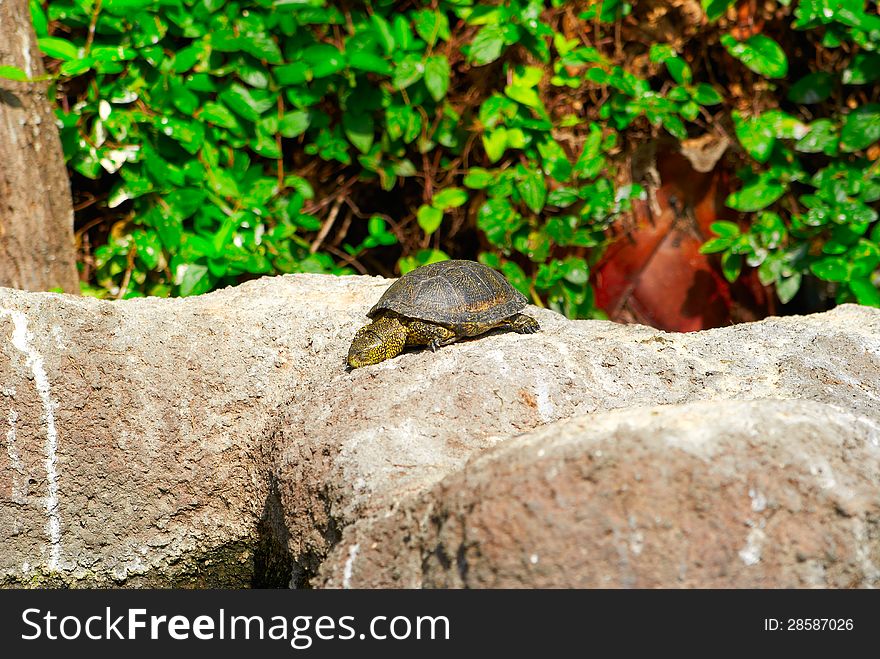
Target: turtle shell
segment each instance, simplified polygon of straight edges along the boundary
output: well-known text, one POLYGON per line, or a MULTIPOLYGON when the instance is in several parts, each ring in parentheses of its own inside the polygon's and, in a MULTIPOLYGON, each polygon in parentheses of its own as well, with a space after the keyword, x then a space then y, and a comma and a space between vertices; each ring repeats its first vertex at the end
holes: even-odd
POLYGON ((371 319, 383 311, 392 311, 402 316, 452 327, 466 323, 473 323, 490 326, 521 311, 527 305, 527 298, 512 287, 501 273, 474 261, 466 260, 449 260, 422 266, 405 274, 388 288, 377 303, 367 314, 371 319))

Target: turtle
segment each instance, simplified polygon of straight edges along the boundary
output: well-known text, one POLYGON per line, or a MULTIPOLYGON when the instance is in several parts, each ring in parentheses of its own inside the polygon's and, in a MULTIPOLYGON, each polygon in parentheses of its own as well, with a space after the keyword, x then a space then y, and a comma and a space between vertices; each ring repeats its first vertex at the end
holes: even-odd
POLYGON ((519 312, 527 305, 527 298, 512 287, 502 274, 491 268, 471 260, 447 260, 421 266, 405 274, 389 286, 367 315, 373 321, 357 330, 348 353, 347 364, 351 369, 378 363, 396 356, 407 346, 425 345, 435 351, 462 338, 475 336, 501 326, 507 327, 518 333, 529 334, 537 332, 540 327, 535 319, 519 312))

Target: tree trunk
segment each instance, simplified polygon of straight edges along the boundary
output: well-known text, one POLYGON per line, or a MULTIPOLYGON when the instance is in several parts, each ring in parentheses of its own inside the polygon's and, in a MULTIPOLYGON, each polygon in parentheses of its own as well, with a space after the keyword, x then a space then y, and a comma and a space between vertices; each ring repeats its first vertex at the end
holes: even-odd
MULTIPOLYGON (((73 213, 70 189, 54 115, 47 98, 46 83, 16 82, 0 78, 0 212, 0 286, 34 290, 46 290, 58 287, 69 293, 79 293, 73 235, 73 213)), ((32 77, 45 73, 36 41, 26 0, 5 0, 0 3, 0 64, 19 67, 32 77)))

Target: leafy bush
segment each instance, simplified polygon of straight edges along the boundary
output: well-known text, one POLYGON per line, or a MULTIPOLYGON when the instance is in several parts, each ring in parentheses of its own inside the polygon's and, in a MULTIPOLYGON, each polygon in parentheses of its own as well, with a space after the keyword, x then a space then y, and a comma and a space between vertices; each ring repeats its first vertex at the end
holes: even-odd
MULTIPOLYGON (((794 11, 793 28, 811 32, 797 43, 809 45, 809 51, 801 55, 801 61, 818 61, 820 52, 830 66, 808 70, 779 86, 779 108, 744 116, 735 110, 732 116, 738 140, 757 166, 738 172, 744 186, 726 200, 733 209, 758 214, 745 231, 729 221, 713 225, 718 237, 703 245, 703 252, 722 252, 725 273, 732 282, 739 274, 743 263, 755 268, 763 285, 774 284, 780 300, 787 303, 798 291, 805 275, 835 284, 837 302, 852 301, 879 307, 880 226, 876 204, 880 198, 880 111, 875 84, 880 77, 880 15, 866 13, 862 0, 801 0, 794 11)), ((789 67, 785 51, 771 38, 757 34, 740 43, 728 34, 721 39, 728 51, 757 73, 774 79, 785 78, 789 67)))
POLYGON ((787 302, 808 276, 835 283, 838 299, 877 305, 880 177, 877 164, 880 115, 875 84, 880 75, 880 17, 855 0, 807 0, 764 4, 763 29, 740 25, 745 5, 723 0, 701 1, 711 23, 667 42, 621 41, 621 31, 649 20, 657 2, 507 0, 489 5, 466 0, 332 4, 319 0, 52 0, 45 6, 30 0, 35 27, 56 79, 64 151, 74 175, 87 291, 99 295, 193 295, 258 274, 285 272, 393 272, 451 256, 474 258, 499 269, 532 300, 574 317, 595 316, 588 272, 607 242, 607 229, 644 192, 621 166, 637 144, 664 132, 681 141, 730 120, 743 152, 729 156, 744 184, 727 202, 753 220, 749 223, 718 222, 704 252, 720 252, 724 273, 733 281, 747 264, 787 302))

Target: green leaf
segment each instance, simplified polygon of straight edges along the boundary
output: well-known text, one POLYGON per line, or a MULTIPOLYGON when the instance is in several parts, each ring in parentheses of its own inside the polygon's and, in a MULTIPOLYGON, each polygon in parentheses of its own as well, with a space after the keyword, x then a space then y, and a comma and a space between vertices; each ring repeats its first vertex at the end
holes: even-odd
POLYGON ((729 7, 734 3, 734 0, 701 0, 702 6, 709 20, 714 21, 724 15, 729 7))
POLYGON ((311 79, 311 71, 308 65, 303 62, 297 62, 285 65, 273 67, 273 73, 278 84, 281 85, 299 85, 311 79))
POLYGON ((173 253, 177 251, 180 245, 182 233, 182 218, 175 216, 171 209, 165 209, 160 206, 155 206, 143 216, 144 223, 149 226, 155 228, 164 247, 173 253))
POLYGON ((158 267, 162 253, 162 246, 157 234, 152 232, 140 231, 136 231, 131 235, 137 247, 138 256, 144 264, 149 270, 153 270, 158 267))
POLYGON ((500 57, 504 44, 504 35, 501 27, 497 25, 487 25, 481 29, 474 39, 470 46, 468 57, 469 61, 479 66, 487 64, 496 60, 500 57))
POLYGON ((721 237, 733 238, 740 235, 740 228, 736 223, 728 221, 718 221, 711 224, 710 228, 712 232, 721 237))
POLYGON ((824 72, 814 72, 803 77, 790 88, 787 95, 788 99, 796 103, 813 104, 822 102, 829 98, 831 94, 833 86, 834 78, 830 73, 824 72))
POLYGON ((779 299, 784 305, 791 301, 799 290, 802 279, 801 273, 794 273, 793 275, 787 278, 777 280, 776 287, 776 292, 779 299))
POLYGON ((744 148, 757 161, 763 163, 769 159, 774 144, 776 140, 776 135, 771 126, 760 117, 748 118, 743 117, 739 112, 733 111, 732 116, 737 137, 744 148))
POLYGON ((426 41, 429 46, 433 46, 436 42, 438 38, 445 40, 449 40, 450 36, 450 31, 448 19, 444 13, 425 9, 413 13, 413 20, 416 31, 422 39, 426 41))
POLYGON ((479 114, 479 120, 482 126, 486 129, 491 129, 495 127, 500 123, 504 123, 506 119, 510 119, 517 115, 518 108, 515 102, 495 92, 481 104, 479 114))
POLYGON ((182 49, 174 54, 172 62, 172 69, 177 73, 183 73, 191 69, 205 52, 205 46, 201 43, 197 43, 182 49))
POLYGON ((205 132, 204 124, 198 121, 193 121, 181 119, 174 117, 161 117, 155 116, 153 122, 157 130, 179 143, 185 150, 191 154, 196 154, 201 147, 204 140, 205 132))
POLYGON ((284 114, 280 120, 278 130, 284 138, 294 138, 304 133, 310 125, 311 116, 309 112, 301 111, 292 111, 284 114))
POLYGON ((421 79, 425 71, 425 64, 420 58, 414 55, 409 55, 397 64, 392 75, 392 83, 396 89, 404 89, 421 79))
POLYGON ((777 180, 771 177, 767 173, 763 173, 756 179, 749 183, 740 190, 729 195, 726 200, 726 204, 736 210, 747 212, 760 210, 771 204, 782 196, 785 191, 785 186, 777 180))
POLYGON ((864 3, 851 0, 838 0, 831 5, 837 5, 834 9, 834 18, 840 23, 866 31, 880 31, 880 18, 875 15, 869 14, 864 11, 864 3))
POLYGON ((445 97, 450 83, 450 68, 449 63, 446 57, 442 55, 428 57, 425 66, 424 79, 425 85, 435 101, 439 102, 445 97))
POLYGON ((573 168, 564 149, 559 144, 549 133, 543 141, 538 142, 537 147, 542 160, 543 170, 557 181, 563 182, 568 180, 571 176, 573 168))
POLYGON ((392 55, 396 45, 396 41, 390 24, 386 19, 379 14, 373 13, 370 17, 373 27, 373 31, 382 47, 386 55, 392 55))
POLYGON ((87 57, 80 59, 76 59, 64 62, 59 69, 61 75, 69 77, 76 77, 88 71, 94 66, 95 62, 94 58, 87 57))
POLYGON ((504 89, 505 94, 512 99, 528 107, 535 108, 542 108, 543 106, 539 96, 536 90, 531 88, 511 85, 507 85, 504 89))
POLYGON ((783 139, 799 139, 808 133, 809 127, 793 116, 778 110, 771 110, 761 115, 759 119, 765 125, 769 128, 776 138, 783 139))
POLYGON ((742 256, 731 252, 726 252, 722 255, 721 262, 722 272, 727 280, 730 282, 734 282, 738 277, 742 269, 742 256))
POLYGON ((661 121, 663 125, 670 134, 680 140, 687 139, 688 135, 687 130, 679 117, 672 114, 668 114, 663 116, 661 121))
POLYGON ((738 59, 750 69, 758 74, 772 78, 784 78, 788 71, 788 62, 784 52, 777 42, 763 34, 757 34, 750 37, 745 42, 739 42, 729 34, 721 36, 721 42, 732 56, 738 59))
POLYGON ((189 263, 179 265, 175 274, 175 282, 179 287, 180 296, 184 297, 201 294, 210 290, 210 277, 207 266, 189 263))
POLYGON ((497 162, 503 155, 507 146, 507 130, 503 126, 499 126, 494 130, 488 133, 484 133, 482 137, 483 144, 490 162, 497 162))
POLYGON ((843 71, 842 78, 843 83, 856 85, 867 84, 880 79, 880 53, 867 53, 861 52, 854 55, 849 64, 843 71))
POLYGON ((506 144, 508 148, 519 149, 525 148, 527 141, 526 135, 521 128, 511 128, 506 130, 506 144))
POLYGON ((870 103, 850 112, 845 118, 841 132, 840 147, 843 152, 850 152, 864 149, 880 139, 880 104, 870 103))
POLYGON ((78 48, 71 42, 61 38, 55 37, 45 37, 37 39, 38 48, 48 56, 52 57, 65 61, 73 60, 78 58, 78 48))
POLYGON ((672 78, 680 84, 690 84, 692 80, 692 72, 690 67, 681 57, 674 57, 666 60, 666 66, 672 78))
POLYGON ((275 100, 257 91, 252 91, 237 83, 233 83, 230 87, 220 93, 217 98, 225 105, 240 116, 251 121, 257 121, 264 112, 275 105, 275 100))
POLYGON ((185 87, 180 78, 172 78, 169 82, 170 90, 172 94, 172 102, 176 108, 186 115, 193 115, 200 104, 200 100, 197 95, 185 87))
POLYGON ((362 153, 367 153, 373 144, 375 131, 374 120, 371 114, 355 110, 347 110, 343 115, 342 121, 343 129, 350 142, 362 153))
POLYGON ((0 78, 23 82, 28 80, 28 75, 18 67, 6 65, 0 65, 0 78))
POLYGON ((263 31, 249 31, 243 33, 239 39, 239 43, 242 50, 259 59, 264 60, 271 64, 279 64, 284 61, 279 47, 276 41, 272 36, 263 31))
POLYGON ((513 232, 522 224, 522 220, 517 214, 507 199, 488 199, 479 209, 477 215, 477 225, 485 234, 490 243, 500 246, 506 244, 508 232, 513 232))
POLYGON ((700 108, 698 104, 692 101, 688 101, 679 108, 679 114, 690 121, 694 121, 699 116, 700 108))
POLYGON ((305 49, 302 54, 303 61, 310 65, 313 78, 320 78, 329 76, 345 68, 345 57, 336 47, 328 44, 318 44, 305 49))
POLYGON ((838 143, 839 139, 837 126, 830 119, 819 119, 811 124, 808 133, 795 143, 795 149, 800 152, 813 153, 821 152, 832 156, 837 154, 838 143))
POLYGON ((867 277, 855 279, 849 281, 849 286, 856 298, 859 304, 875 307, 880 307, 880 292, 871 282, 867 277))
POLYGON ((560 187, 549 192, 547 196, 546 204, 552 206, 559 208, 567 208, 577 201, 579 197, 576 189, 567 187, 560 187))
POLYGON ((350 53, 348 57, 349 66, 356 69, 384 75, 390 75, 392 71, 392 66, 386 59, 365 51, 359 51, 354 53, 350 53))
POLYGON ((195 213, 202 205, 207 194, 202 190, 191 188, 179 188, 167 196, 165 201, 169 209, 175 216, 181 220, 187 219, 195 213))
POLYGON ((701 105, 715 105, 723 102, 723 98, 719 92, 711 85, 706 83, 699 83, 695 88, 693 92, 693 99, 701 105))
POLYGON ((390 105, 386 111, 386 120, 388 136, 392 139, 403 139, 404 143, 409 144, 419 136, 422 126, 422 118, 418 111, 410 105, 390 105))
POLYGON ((525 295, 529 294, 529 282, 524 272, 519 265, 512 261, 505 261, 502 266, 502 272, 511 285, 525 295))
POLYGON ((810 265, 810 270, 818 277, 822 280, 836 282, 845 281, 849 276, 849 268, 847 262, 843 259, 839 257, 826 257, 815 262, 810 265))
POLYGON ((48 37, 48 21, 40 0, 29 0, 29 8, 35 33, 37 37, 48 37))
POLYGON ((542 172, 528 169, 522 165, 517 165, 517 171, 516 188, 522 197, 525 203, 533 213, 538 213, 544 208, 547 192, 545 179, 542 172))
POLYGON ((649 58, 651 62, 661 64, 672 58, 676 57, 677 54, 674 48, 668 44, 653 43, 650 47, 649 52, 649 58))
POLYGON ((413 256, 404 257, 399 260, 398 265, 402 275, 422 265, 444 261, 450 258, 446 253, 441 250, 433 249, 428 249, 424 250, 420 250, 413 256))
POLYGON ((872 241, 861 238, 858 242, 849 252, 848 257, 852 265, 852 276, 870 276, 877 268, 880 263, 880 246, 872 241))
POLYGON ((463 189, 456 187, 451 187, 443 190, 434 195, 431 201, 432 206, 442 211, 445 211, 451 208, 456 208, 465 204, 468 199, 468 193, 463 189))
POLYGON ((434 233, 442 223, 443 215, 443 211, 432 206, 427 205, 423 205, 418 209, 417 216, 417 220, 419 225, 427 235, 434 233))
POLYGON ((703 254, 710 254, 724 251, 731 246, 731 239, 726 237, 716 238, 708 240, 700 247, 699 252, 703 254))
POLYGON ((590 123, 590 132, 584 141, 583 149, 574 167, 574 174, 580 178, 585 179, 589 179, 595 177, 605 166, 606 162, 602 152, 602 130, 596 123, 590 123))
POLYGON ((209 101, 205 102, 199 115, 199 119, 230 130, 237 133, 241 131, 240 123, 233 113, 221 104, 209 101))
POLYGON ((483 189, 496 182, 496 174, 489 170, 482 168, 475 167, 469 169, 463 180, 464 185, 472 189, 483 189))

